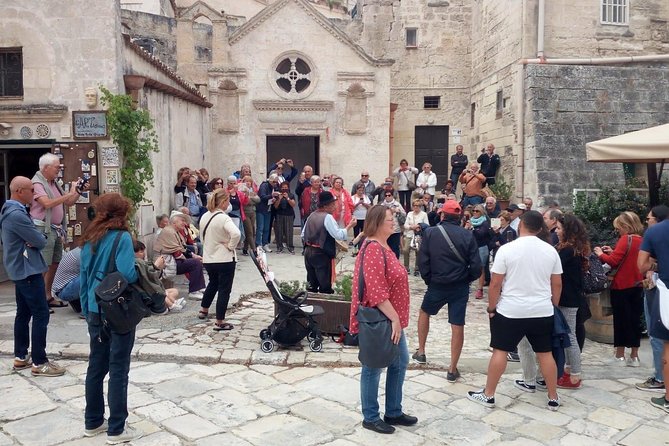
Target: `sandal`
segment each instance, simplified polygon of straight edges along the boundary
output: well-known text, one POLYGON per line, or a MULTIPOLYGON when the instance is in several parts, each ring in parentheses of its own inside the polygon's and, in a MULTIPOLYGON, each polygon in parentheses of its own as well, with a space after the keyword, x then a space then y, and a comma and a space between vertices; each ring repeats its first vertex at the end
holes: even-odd
POLYGON ((216 331, 228 331, 233 329, 234 328, 232 324, 226 322, 220 323, 220 325, 217 321, 214 325, 213 330, 216 331))
POLYGON ((200 310, 198 313, 198 318, 202 320, 207 319, 208 317, 208 311, 204 311, 200 310))
POLYGON ((51 308, 58 308, 67 307, 68 303, 61 301, 56 300, 53 296, 51 298, 47 300, 48 306, 51 308))

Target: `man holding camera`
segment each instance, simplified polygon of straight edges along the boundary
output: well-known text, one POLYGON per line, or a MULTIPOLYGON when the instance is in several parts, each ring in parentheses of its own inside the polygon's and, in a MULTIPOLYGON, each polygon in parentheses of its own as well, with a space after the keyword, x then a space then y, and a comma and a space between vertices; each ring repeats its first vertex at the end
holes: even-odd
POLYGON ((494 153, 495 147, 491 142, 486 147, 481 150, 481 154, 476 161, 480 164, 481 173, 486 176, 486 184, 490 186, 495 184, 495 178, 498 170, 501 165, 500 156, 494 153))
POLYGON ((83 180, 74 181, 70 184, 69 191, 65 192, 56 181, 60 168, 60 159, 56 154, 46 153, 39 158, 39 169, 31 180, 34 189, 32 203, 30 209, 30 215, 38 229, 46 235, 47 243, 41 254, 49 267, 44 276, 46 296, 49 307, 66 307, 67 303, 57 300, 52 296, 51 291, 54 278, 58 265, 62 258, 65 235, 67 226, 67 214, 65 206, 71 206, 75 204, 86 185, 83 180))

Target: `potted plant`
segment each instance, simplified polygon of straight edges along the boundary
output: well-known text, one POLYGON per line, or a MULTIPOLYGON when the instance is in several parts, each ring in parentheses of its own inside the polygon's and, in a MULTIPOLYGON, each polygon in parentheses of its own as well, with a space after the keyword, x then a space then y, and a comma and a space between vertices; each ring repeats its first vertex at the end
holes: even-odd
MULTIPOLYGON (((340 325, 349 326, 351 294, 352 290, 352 274, 345 274, 339 275, 334 285, 334 294, 313 293, 309 292, 305 304, 310 305, 317 305, 323 308, 325 314, 313 317, 317 321, 322 332, 330 334, 340 334, 340 325)), ((293 296, 302 289, 306 288, 306 282, 295 281, 285 281, 279 283, 279 289, 282 294, 293 296)))
POLYGON ((510 202, 511 197, 513 193, 512 187, 501 178, 496 179, 495 184, 488 186, 493 193, 501 209, 503 210, 507 208, 510 202))

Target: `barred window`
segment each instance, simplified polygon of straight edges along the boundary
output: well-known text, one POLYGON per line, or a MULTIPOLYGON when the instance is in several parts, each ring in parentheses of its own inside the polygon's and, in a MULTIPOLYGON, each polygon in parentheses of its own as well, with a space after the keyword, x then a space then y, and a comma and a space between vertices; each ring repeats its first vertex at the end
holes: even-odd
POLYGON ((601 23, 604 24, 627 25, 629 22, 629 9, 628 0, 602 0, 602 4, 601 23))
POLYGON ((439 109, 440 105, 440 96, 424 96, 424 109, 439 109))
POLYGON ((0 97, 18 97, 23 96, 23 77, 22 52, 22 48, 0 48, 0 97))

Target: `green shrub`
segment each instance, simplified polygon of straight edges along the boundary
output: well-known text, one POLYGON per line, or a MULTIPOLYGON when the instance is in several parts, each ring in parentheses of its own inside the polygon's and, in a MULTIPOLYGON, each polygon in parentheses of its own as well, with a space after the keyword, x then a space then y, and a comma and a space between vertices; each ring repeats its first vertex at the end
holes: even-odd
POLYGON ((343 274, 338 277, 334 285, 335 294, 338 294, 344 296, 344 300, 351 301, 352 291, 353 278, 352 274, 343 274))
POLYGON ((496 200, 510 200, 513 193, 513 189, 512 186, 505 182, 503 178, 501 177, 495 180, 495 184, 490 185, 490 190, 494 193, 496 200))
POLYGON ((625 211, 635 212, 642 220, 648 209, 648 202, 647 197, 642 195, 626 186, 617 189, 607 186, 602 188, 596 195, 588 195, 584 192, 577 193, 574 204, 574 214, 583 220, 587 228, 592 246, 614 245, 619 236, 613 227, 613 220, 621 213, 625 211))

